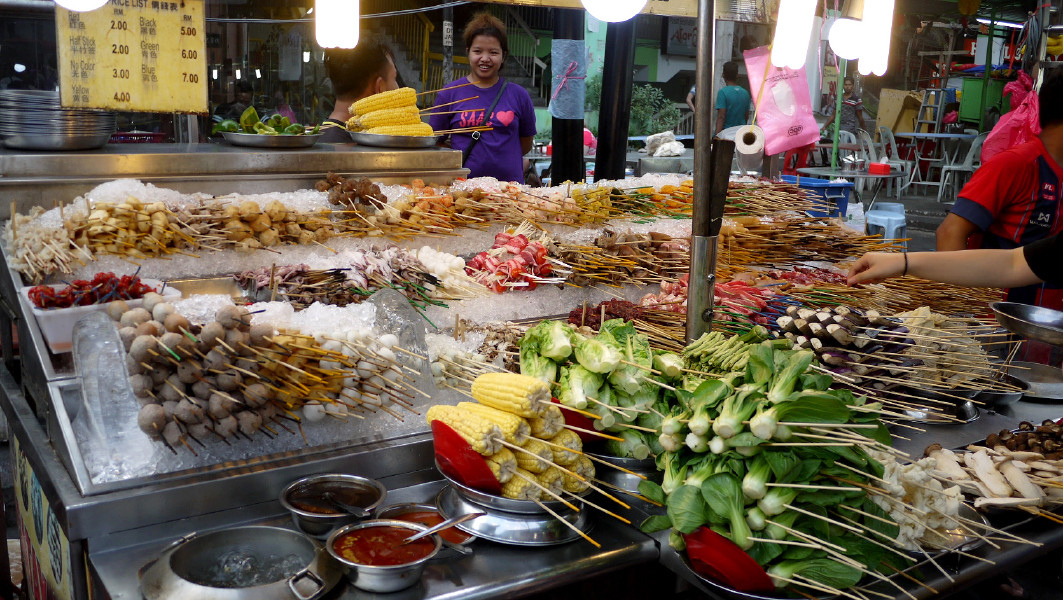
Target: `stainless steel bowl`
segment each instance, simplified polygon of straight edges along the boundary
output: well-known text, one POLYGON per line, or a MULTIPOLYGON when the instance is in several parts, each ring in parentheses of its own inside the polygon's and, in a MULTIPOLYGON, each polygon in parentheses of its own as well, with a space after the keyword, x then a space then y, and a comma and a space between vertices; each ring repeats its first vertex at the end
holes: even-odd
POLYGON ((1057 346, 1063 346, 1063 312, 1036 306, 1010 302, 995 302, 990 304, 990 308, 996 313, 997 321, 1007 330, 1017 335, 1057 346))
POLYGON ((140 592, 149 600, 192 598, 207 600, 289 600, 295 598, 306 600, 321 597, 337 584, 341 576, 340 567, 318 542, 290 529, 262 526, 252 526, 219 530, 202 535, 193 534, 177 541, 158 558, 141 569, 140 592))
POLYGON ((114 130, 109 130, 102 133, 84 135, 45 134, 41 135, 29 134, 10 135, 4 139, 4 145, 9 148, 27 150, 46 150, 51 151, 82 150, 99 148, 107 144, 114 130))
POLYGON ((222 132, 224 139, 231 144, 239 146, 265 148, 283 148, 287 149, 311 147, 316 144, 322 134, 290 135, 275 135, 253 134, 233 132, 222 132))
POLYGON ((652 458, 639 460, 639 459, 615 457, 611 455, 586 452, 590 455, 597 458, 601 461, 611 464, 643 476, 641 477, 619 469, 598 469, 597 477, 606 482, 633 493, 638 493, 638 486, 643 478, 659 483, 663 480, 663 473, 657 469, 656 463, 652 458))
POLYGON ((577 512, 563 506, 556 513, 573 527, 567 526, 548 513, 516 513, 499 510, 471 502, 458 493, 452 485, 442 488, 435 500, 441 514, 448 519, 472 513, 487 513, 477 518, 457 525, 458 529, 485 539, 503 544, 522 546, 546 546, 563 544, 579 540, 580 536, 571 527, 588 534, 593 529, 593 522, 589 517, 587 509, 577 512))
MULTIPOLYGON (((429 504, 407 503, 389 505, 382 508, 377 512, 376 517, 380 519, 404 520, 400 517, 410 513, 421 512, 431 512, 440 515, 441 518, 445 518, 437 507, 429 504)), ((475 534, 462 530, 457 526, 452 529, 457 529, 468 538, 456 545, 465 546, 470 545, 476 538, 475 534)), ((448 540, 443 540, 445 546, 448 540)))
POLYGON ((355 143, 366 146, 396 148, 429 148, 435 146, 440 136, 406 136, 373 134, 362 132, 347 131, 355 143))
MULTIPOLYGON (((364 477, 346 474, 323 474, 301 478, 288 485, 280 495, 281 504, 291 513, 294 525, 306 534, 320 538, 325 538, 338 527, 361 520, 360 517, 343 512, 338 508, 333 508, 334 512, 315 512, 298 507, 292 504, 293 495, 303 492, 320 489, 320 493, 347 488, 352 489, 367 495, 370 501, 357 503, 371 513, 385 501, 387 494, 386 488, 378 481, 364 477)), ((320 503, 324 506, 326 501, 322 499, 320 503)))
POLYGON ((393 592, 411 587, 419 581, 425 566, 440 550, 441 542, 439 536, 433 535, 428 538, 434 542, 434 549, 423 558, 406 564, 390 566, 379 566, 359 564, 345 558, 338 553, 334 546, 337 539, 348 532, 376 526, 391 526, 410 530, 410 535, 429 529, 421 524, 395 520, 385 520, 373 519, 345 526, 333 532, 328 538, 326 545, 327 550, 332 557, 341 564, 348 579, 356 588, 371 592, 393 592))
POLYGON ((1021 399, 1030 387, 1026 382, 1018 378, 1008 374, 1001 374, 999 380, 1003 383, 1018 388, 1017 391, 1001 391, 988 389, 980 392, 975 396, 974 400, 983 403, 988 407, 1009 405, 1021 399))

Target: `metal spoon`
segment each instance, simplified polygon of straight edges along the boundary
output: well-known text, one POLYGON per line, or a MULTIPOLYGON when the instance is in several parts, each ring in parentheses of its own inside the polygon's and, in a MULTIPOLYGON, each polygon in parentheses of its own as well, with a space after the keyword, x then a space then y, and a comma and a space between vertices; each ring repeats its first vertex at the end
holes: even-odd
POLYGON ((351 505, 344 502, 335 497, 331 492, 325 492, 321 495, 323 499, 342 511, 359 518, 364 518, 370 516, 370 511, 364 508, 351 505))
POLYGON ((417 540, 460 523, 485 515, 485 513, 471 513, 445 520, 438 524, 404 539, 400 545, 403 545, 417 540))

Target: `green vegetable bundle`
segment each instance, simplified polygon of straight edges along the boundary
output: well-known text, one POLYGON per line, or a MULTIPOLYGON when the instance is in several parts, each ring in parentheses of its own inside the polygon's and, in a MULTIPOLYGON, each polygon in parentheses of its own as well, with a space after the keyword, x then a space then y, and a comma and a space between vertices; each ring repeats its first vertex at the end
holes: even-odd
POLYGON ((784 587, 796 574, 839 590, 855 585, 867 571, 891 562, 902 568, 897 555, 886 547, 899 533, 895 522, 870 499, 866 489, 884 468, 863 450, 864 443, 847 443, 843 437, 822 435, 833 424, 857 424, 845 431, 867 437, 866 443, 890 444, 889 434, 877 416, 877 406, 845 390, 831 390, 831 376, 807 372, 814 355, 808 351, 782 351, 765 342, 751 345, 746 354, 744 370, 721 379, 704 381, 692 392, 677 390, 678 403, 662 421, 660 443, 667 450, 657 456, 657 465, 665 474, 661 485, 643 481, 639 489, 646 496, 666 503, 667 514, 648 518, 641 527, 648 532, 674 528, 670 540, 677 549, 683 550, 683 536, 705 526, 733 541, 771 574, 777 587, 784 587))
POLYGON ((241 115, 239 122, 227 119, 215 124, 212 130, 212 135, 222 132, 245 133, 269 135, 294 135, 315 134, 319 132, 319 126, 315 126, 312 131, 307 132, 305 127, 298 123, 292 123, 288 117, 276 113, 263 121, 260 118, 257 111, 253 106, 249 106, 241 115))
MULTIPOLYGON (((770 332, 761 325, 757 325, 741 336, 728 336, 718 331, 704 334, 685 348, 682 354, 687 363, 689 369, 706 372, 723 374, 744 369, 748 358, 749 349, 754 345, 770 338, 770 332)), ((779 344, 786 342, 785 349, 791 345, 783 339, 779 344)))

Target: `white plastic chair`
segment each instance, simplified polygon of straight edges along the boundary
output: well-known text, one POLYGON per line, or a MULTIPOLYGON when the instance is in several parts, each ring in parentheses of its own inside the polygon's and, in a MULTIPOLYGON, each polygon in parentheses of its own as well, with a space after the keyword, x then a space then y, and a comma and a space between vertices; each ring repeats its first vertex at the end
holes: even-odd
POLYGON ((971 174, 977 169, 980 163, 980 150, 989 132, 985 132, 978 135, 972 143, 962 163, 951 165, 945 165, 941 167, 941 183, 938 194, 937 201, 941 202, 947 185, 950 191, 950 197, 954 196, 960 191, 956 183, 960 173, 971 174), (949 174, 956 174, 951 184, 949 180, 949 174), (954 192, 952 188, 956 188, 954 192))
MULTIPOLYGON (((902 159, 899 152, 899 148, 892 130, 886 126, 879 126, 879 133, 884 149, 883 154, 891 168, 895 167, 907 175, 910 175, 915 161, 902 159)), ((908 186, 910 177, 904 177, 897 186, 897 197, 899 198, 902 190, 908 186)), ((894 185, 891 179, 887 184, 894 185)))
MULTIPOLYGON (((878 153, 872 137, 867 131, 858 128, 856 131, 856 136, 861 147, 860 156, 865 161, 865 165, 869 165, 874 162, 879 162, 878 153)), ((864 189, 865 180, 858 177, 855 186, 857 193, 862 193, 864 189)))

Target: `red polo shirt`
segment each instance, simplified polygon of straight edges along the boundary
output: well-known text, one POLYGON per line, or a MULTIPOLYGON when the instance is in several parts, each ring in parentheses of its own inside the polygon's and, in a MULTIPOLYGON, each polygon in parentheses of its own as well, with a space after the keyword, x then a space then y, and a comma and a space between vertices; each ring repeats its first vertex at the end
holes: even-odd
MULTIPOLYGON (((1063 169, 1048 153, 1038 138, 999 154, 976 170, 970 181, 961 191, 952 209, 953 213, 971 222, 983 231, 981 247, 1010 249, 1028 244, 1063 231, 1063 219, 1059 214, 1063 177, 1063 169)), ((1039 305, 1059 310, 1063 309, 1063 286, 1044 284, 1011 289, 1008 294, 1008 301, 1039 305)))

